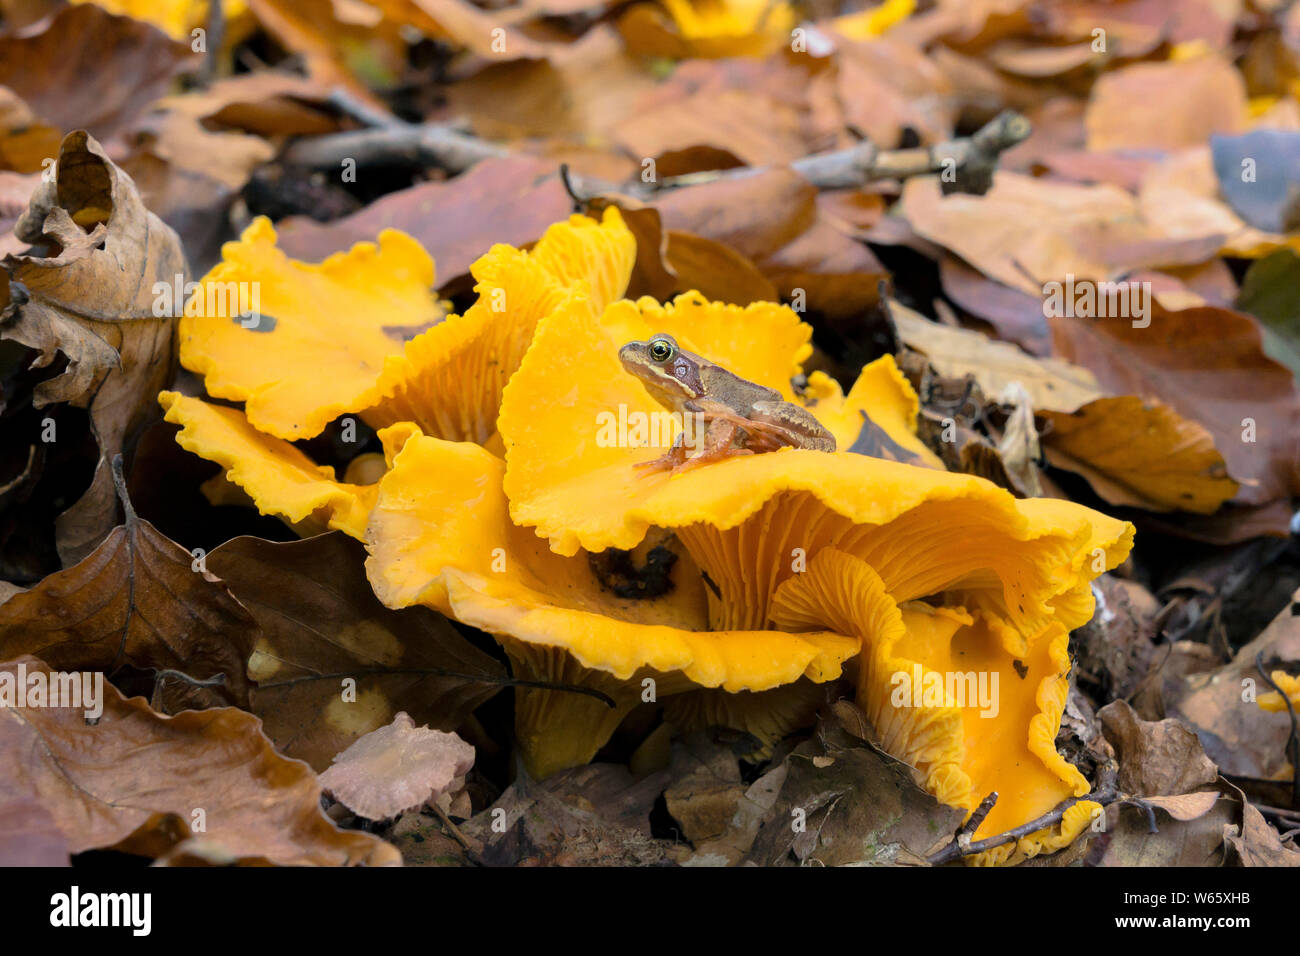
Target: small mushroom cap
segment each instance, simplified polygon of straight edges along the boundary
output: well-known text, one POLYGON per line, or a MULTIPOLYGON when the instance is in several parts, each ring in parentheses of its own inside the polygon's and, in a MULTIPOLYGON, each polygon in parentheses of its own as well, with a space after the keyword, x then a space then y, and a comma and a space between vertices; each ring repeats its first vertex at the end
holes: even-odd
POLYGON ((454 797, 464 784, 464 778, 474 764, 475 749, 455 734, 417 726, 405 712, 401 712, 388 724, 362 736, 334 758, 333 764, 319 776, 321 786, 357 815, 374 820, 388 819, 431 800, 454 797))

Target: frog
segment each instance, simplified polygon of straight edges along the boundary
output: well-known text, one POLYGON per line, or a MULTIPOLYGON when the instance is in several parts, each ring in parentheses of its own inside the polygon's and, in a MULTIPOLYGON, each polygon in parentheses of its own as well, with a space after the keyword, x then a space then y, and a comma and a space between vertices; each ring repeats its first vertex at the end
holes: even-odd
POLYGON ((699 355, 681 347, 673 336, 658 332, 645 341, 634 340, 622 346, 618 354, 624 369, 637 378, 657 402, 687 421, 694 416, 705 425, 702 451, 688 456, 684 432, 678 435, 671 449, 659 458, 636 465, 648 475, 667 470, 674 474, 726 458, 774 451, 786 447, 833 453, 836 449, 836 439, 809 411, 784 399, 778 390, 745 379, 699 355))

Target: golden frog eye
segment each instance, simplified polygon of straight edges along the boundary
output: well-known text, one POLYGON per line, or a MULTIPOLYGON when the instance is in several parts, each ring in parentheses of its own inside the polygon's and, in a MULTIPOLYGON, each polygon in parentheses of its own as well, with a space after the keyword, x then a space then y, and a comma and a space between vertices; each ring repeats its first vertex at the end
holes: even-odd
POLYGON ((663 339, 655 339, 650 342, 649 349, 650 354, 653 360, 657 362, 666 362, 672 357, 675 351, 671 343, 663 339))

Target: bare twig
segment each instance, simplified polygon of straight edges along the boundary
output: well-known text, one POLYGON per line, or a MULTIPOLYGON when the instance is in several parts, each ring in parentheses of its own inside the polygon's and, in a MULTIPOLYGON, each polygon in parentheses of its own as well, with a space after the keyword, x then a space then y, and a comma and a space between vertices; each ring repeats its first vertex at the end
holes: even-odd
POLYGON ((180 671, 172 669, 159 669, 154 673, 155 681, 161 681, 169 678, 173 678, 195 687, 216 687, 223 686, 226 681, 226 675, 222 672, 205 679, 199 679, 180 671))
POLYGON ((1148 824, 1148 833, 1155 834, 1159 832, 1156 818, 1154 808, 1150 803, 1138 797, 1128 797, 1118 801, 1123 805, 1130 805, 1143 811, 1147 818, 1148 824))
POLYGON ((435 802, 430 802, 430 806, 450 835, 471 855, 476 855, 476 849, 441 807, 435 802))
POLYGON ((398 117, 364 102, 342 87, 334 87, 325 102, 328 106, 368 128, 393 128, 397 127, 410 128, 411 124, 407 123, 398 117))
POLYGON ((1287 746, 1287 751, 1293 774, 1292 781, 1291 808, 1300 812, 1300 725, 1297 720, 1297 713, 1288 696, 1265 669, 1263 661, 1263 654, 1261 650, 1255 658, 1255 665, 1269 686, 1280 695, 1290 719, 1290 730, 1287 746))
POLYGON ((559 168, 559 174, 561 182, 567 194, 573 202, 573 208, 574 212, 582 212, 586 202, 576 189, 573 182, 573 175, 567 163, 562 163, 559 168))
POLYGON ((1262 815, 1268 818, 1274 818, 1287 823, 1300 824, 1300 810, 1296 810, 1281 808, 1258 804, 1253 804, 1262 815))
MULTIPOLYGON (((1120 796, 1114 784, 1115 768, 1108 764, 1104 769, 1098 787, 1090 794, 1083 797, 1069 798, 1047 813, 1020 826, 980 841, 968 842, 963 845, 960 841, 961 829, 951 843, 928 858, 927 862, 933 865, 939 865, 977 854, 1015 841, 1061 821, 1066 811, 1081 801, 1095 802, 1104 806, 1116 801, 1120 796)), ((983 808, 983 802, 976 812, 983 808)))
POLYGON ((358 167, 390 165, 436 166, 457 174, 485 158, 505 156, 508 152, 501 147, 464 133, 449 125, 435 124, 410 125, 400 123, 297 140, 285 152, 283 158, 286 163, 315 169, 336 169, 347 159, 354 160, 358 167))
POLYGON ((999 796, 997 792, 993 791, 983 800, 967 820, 958 829, 955 834, 955 841, 962 846, 969 845, 973 836, 995 805, 999 796))
MULTIPOLYGON (((867 140, 845 149, 807 156, 789 165, 819 189, 847 188, 882 179, 895 179, 940 172, 943 191, 981 194, 988 190, 1000 153, 1026 138, 1031 129, 1027 118, 1008 110, 993 119, 973 135, 925 148, 881 150, 867 140)), ((349 158, 359 166, 396 165, 438 166, 455 174, 483 159, 508 155, 505 149, 445 124, 399 124, 370 124, 372 128, 297 140, 283 155, 287 163, 319 169, 333 169, 349 158)), ((575 198, 585 202, 603 195, 620 194, 645 201, 664 191, 756 175, 769 168, 760 166, 694 173, 645 184, 639 179, 619 184, 569 173, 567 187, 575 198)))
POLYGON ((221 49, 224 41, 225 29, 225 18, 222 0, 209 0, 209 10, 205 42, 206 46, 206 54, 199 75, 199 83, 204 87, 210 86, 219 73, 221 49))

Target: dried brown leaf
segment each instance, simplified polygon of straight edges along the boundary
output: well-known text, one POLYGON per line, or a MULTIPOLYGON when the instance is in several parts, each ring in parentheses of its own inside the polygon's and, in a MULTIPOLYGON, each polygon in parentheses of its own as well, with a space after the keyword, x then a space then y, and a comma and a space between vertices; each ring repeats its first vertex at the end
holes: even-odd
POLYGON ((496 661, 470 644, 440 614, 420 608, 392 611, 376 600, 364 573, 365 548, 338 532, 294 542, 276 543, 244 536, 228 542, 207 555, 207 568, 219 576, 261 628, 246 667, 254 682, 250 709, 264 720, 265 731, 281 751, 325 771, 333 757, 363 735, 387 724, 398 711, 405 711, 421 724, 453 731, 472 710, 496 694, 505 671, 496 661), (343 681, 355 681, 355 694, 344 700, 343 681))
POLYGON ((216 576, 200 567, 191 554, 135 514, 122 492, 127 518, 88 556, 72 568, 50 575, 32 588, 10 597, 0 608, 0 661, 34 654, 57 670, 100 670, 110 675, 126 666, 147 670, 173 669, 199 681, 224 676, 215 687, 192 686, 175 677, 162 683, 169 709, 248 703, 249 689, 245 668, 258 626, 216 576))
MULTIPOLYGON (((206 839, 221 846, 230 859, 290 865, 399 864, 398 852, 370 834, 339 831, 320 810, 320 787, 308 766, 279 755, 260 731, 258 718, 233 708, 187 711, 169 718, 152 711, 142 698, 125 699, 109 684, 104 685, 104 712, 97 723, 88 723, 78 707, 14 707, 0 709, 0 761, 8 770, 0 781, 0 801, 34 799, 49 812, 73 853, 108 847, 156 858, 195 832, 201 820, 206 839)), ((49 669, 32 657, 0 665, 15 678, 21 663, 29 674, 49 669)))
MULTIPOLYGON (((0 86, 7 86, 27 103, 37 117, 61 134, 82 128, 103 141, 123 132, 132 119, 165 93, 178 72, 197 61, 191 50, 144 21, 111 14, 98 5, 88 3, 62 7, 35 35, 0 36, 0 86)), ((54 159, 55 152, 44 154, 54 159)))
POLYGON ((1291 839, 1284 843, 1276 830, 1270 826, 1258 809, 1246 802, 1243 806, 1243 822, 1239 825, 1225 825, 1224 830, 1224 839, 1229 851, 1229 860, 1245 867, 1300 867, 1300 850, 1291 839))
POLYGON ((371 241, 384 228, 397 228, 417 238, 434 259, 441 286, 468 273, 470 265, 496 242, 522 247, 538 239, 551 223, 565 219, 572 209, 572 200, 566 195, 555 163, 523 156, 484 159, 459 176, 443 183, 425 183, 384 196, 352 215, 323 225, 305 217, 289 217, 278 226, 280 245, 289 256, 317 262, 360 241, 371 241))
POLYGON ((1226 462, 1229 475, 1242 484, 1235 500, 1248 504, 1262 504, 1300 491, 1300 394, 1289 371, 1264 354, 1258 322, 1252 317, 1229 309, 1207 306, 1171 311, 1154 302, 1146 327, 1135 327, 1131 321, 1109 319, 1049 318, 1054 343, 1061 358, 1089 368, 1105 390, 1118 395, 1135 395, 1164 402, 1179 415, 1205 426, 1226 462))
POLYGON ((1143 721, 1126 701, 1117 700, 1100 709, 1098 715, 1106 738, 1115 749, 1119 765, 1118 784, 1123 792, 1140 796, 1183 794, 1216 781, 1219 769, 1206 754, 1195 732, 1174 718, 1157 721, 1143 721))
POLYGON ((42 182, 15 228, 16 236, 30 243, 54 243, 55 254, 48 258, 9 254, 0 263, 9 280, 10 302, 0 312, 0 334, 39 352, 35 366, 46 366, 61 352, 68 360, 63 372, 36 387, 35 406, 64 401, 88 409, 101 454, 90 489, 59 520, 59 551, 66 567, 82 559, 95 548, 116 523, 116 504, 108 461, 117 453, 128 453, 135 434, 158 413, 155 397, 170 382, 175 370, 175 312, 157 316, 155 282, 172 288, 188 274, 177 234, 145 208, 132 181, 109 158, 98 143, 81 130, 64 138, 54 182, 42 182))
POLYGON ((1134 64, 1102 75, 1094 86, 1086 117, 1089 150, 1146 149, 1170 150, 1204 144, 1213 133, 1241 133, 1247 120, 1247 92, 1242 76, 1228 60, 1214 54, 1183 61, 1134 64))

